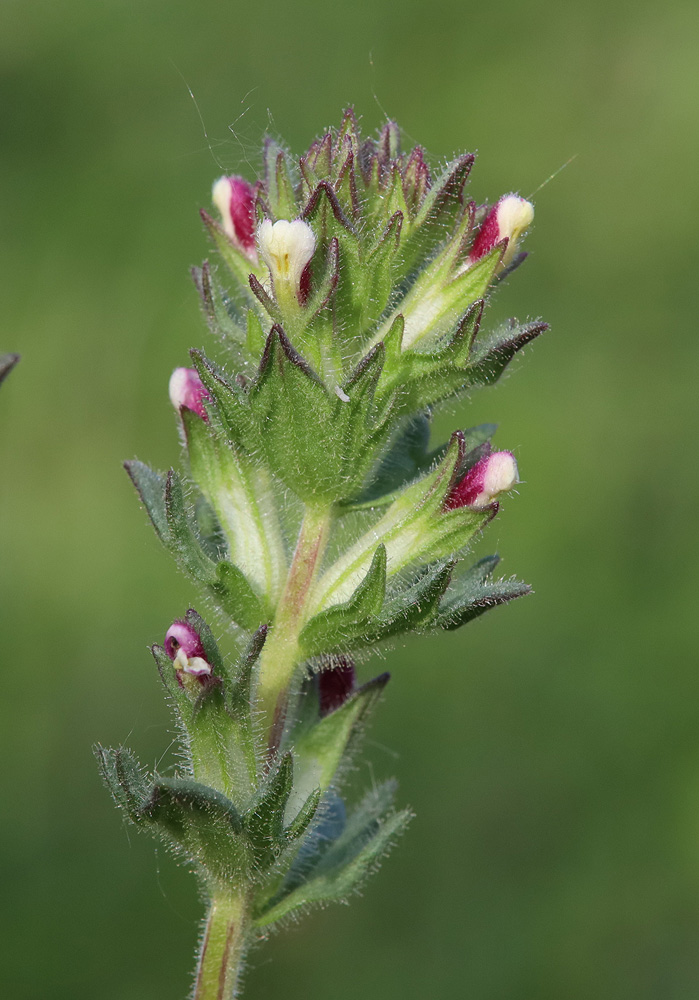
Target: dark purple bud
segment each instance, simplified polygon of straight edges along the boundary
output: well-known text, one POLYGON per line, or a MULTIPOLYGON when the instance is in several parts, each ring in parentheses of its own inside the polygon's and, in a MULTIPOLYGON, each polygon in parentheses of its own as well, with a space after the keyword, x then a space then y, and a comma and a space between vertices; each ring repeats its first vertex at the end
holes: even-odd
POLYGON ((342 655, 336 655, 328 658, 328 666, 322 670, 318 676, 320 711, 321 716, 326 715, 342 706, 354 690, 355 680, 354 662, 350 657, 342 655))

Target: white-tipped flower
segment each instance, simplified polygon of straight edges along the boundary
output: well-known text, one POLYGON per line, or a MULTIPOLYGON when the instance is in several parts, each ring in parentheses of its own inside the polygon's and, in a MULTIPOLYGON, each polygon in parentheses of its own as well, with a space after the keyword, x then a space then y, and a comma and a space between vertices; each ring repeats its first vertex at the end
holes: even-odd
POLYGON ((200 378, 195 369, 185 368, 176 368, 169 381, 169 394, 172 404, 178 411, 184 407, 194 412, 204 420, 208 420, 208 415, 203 401, 210 399, 210 395, 202 383, 200 378))
POLYGON ((173 662, 177 675, 181 682, 183 673, 195 677, 202 682, 213 674, 212 668, 205 658, 205 652, 198 632, 186 621, 178 620, 171 625, 166 634, 164 647, 167 654, 173 662))
POLYGON ((304 272, 311 260, 315 250, 316 240, 312 229, 307 223, 299 219, 292 221, 280 220, 274 223, 266 218, 258 228, 257 235, 259 253, 269 270, 275 293, 280 304, 290 299, 290 292, 297 301, 302 301, 301 289, 304 272))
POLYGON ((451 509, 467 506, 476 510, 481 510, 489 506, 502 493, 511 490, 518 482, 518 469, 514 455, 508 451, 492 452, 476 463, 453 487, 445 503, 446 508, 451 509))
POLYGON ((255 245, 255 190, 244 178, 237 176, 223 176, 214 183, 212 191, 212 199, 220 214, 225 232, 236 246, 240 249, 253 261, 257 262, 257 253, 255 245))
POLYGON ((534 218, 534 207, 529 201, 515 194, 509 194, 500 199, 487 215, 475 240, 469 256, 469 262, 474 263, 502 241, 507 239, 508 243, 501 266, 507 266, 516 252, 519 240, 532 223, 534 218))

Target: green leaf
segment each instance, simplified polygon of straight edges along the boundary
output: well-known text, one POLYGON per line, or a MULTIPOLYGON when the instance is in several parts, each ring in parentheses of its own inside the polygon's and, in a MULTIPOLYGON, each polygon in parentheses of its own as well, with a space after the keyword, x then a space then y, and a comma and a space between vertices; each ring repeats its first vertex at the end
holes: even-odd
POLYGON ((548 323, 538 322, 521 325, 512 320, 504 330, 496 331, 492 336, 481 343, 477 343, 468 367, 468 377, 470 386, 489 384, 497 381, 515 354, 548 328, 548 323))
POLYGON ((116 803, 127 815, 132 822, 137 823, 143 819, 143 810, 149 799, 151 792, 151 783, 141 768, 135 756, 128 748, 120 747, 114 749, 102 747, 98 744, 93 748, 101 775, 116 803))
POLYGON ((344 603, 335 605, 315 616, 303 628, 299 641, 305 657, 317 656, 325 652, 346 647, 351 648, 353 640, 366 632, 371 620, 379 615, 383 604, 386 586, 386 549, 382 543, 376 550, 367 574, 349 599, 344 603))
POLYGON ((489 556, 479 561, 466 573, 457 579, 447 592, 436 616, 427 623, 429 630, 438 629, 452 630, 460 627, 492 608, 532 592, 527 584, 517 580, 503 580, 490 582, 490 578, 499 561, 499 556, 489 556))
POLYGON ((372 792, 352 816, 340 836, 321 857, 317 865, 308 872, 306 881, 288 892, 289 883, 283 884, 279 892, 257 915, 256 925, 264 928, 295 911, 305 909, 314 904, 345 900, 352 892, 357 891, 369 874, 376 870, 381 860, 388 852, 399 835, 404 832, 411 817, 409 810, 381 816, 393 792, 393 784, 387 784, 372 792))
POLYGON ((223 561, 218 563, 215 569, 215 580, 209 584, 209 590, 223 610, 238 624, 245 629, 255 632, 269 617, 268 611, 243 572, 235 565, 229 562, 223 561))
POLYGON ((414 220, 410 225, 404 239, 402 251, 405 274, 413 268, 418 258, 427 256, 431 248, 440 241, 463 209, 463 189, 475 157, 471 154, 463 154, 450 162, 439 178, 434 181, 425 196, 414 220))
POLYGON ((229 383, 223 374, 200 351, 192 350, 190 356, 204 386, 210 395, 213 402, 207 401, 207 410, 215 419, 211 421, 224 433, 227 439, 234 442, 238 448, 255 450, 256 428, 251 415, 246 392, 240 385, 229 383))
POLYGON ((389 673, 384 673, 355 691, 340 707, 319 719, 313 726, 298 734, 294 745, 295 769, 294 800, 307 796, 313 788, 318 788, 324 792, 338 779, 337 773, 343 759, 347 760, 350 749, 354 747, 361 734, 369 714, 377 703, 390 677, 389 673))
POLYGON ((286 807, 293 785, 293 760, 291 752, 282 755, 276 767, 268 777, 256 801, 246 812, 243 818, 244 826, 252 847, 253 862, 259 872, 265 871, 274 862, 285 845, 284 830, 284 819, 286 807))
POLYGON ((323 383, 292 346, 281 327, 274 326, 269 336, 257 380, 250 393, 250 403, 259 425, 265 429, 261 437, 266 456, 272 470, 304 500, 319 498, 337 491, 342 472, 342 450, 335 438, 337 428, 332 419, 335 407, 323 383))
MULTIPOLYGON (((200 268, 194 266, 191 270, 192 278, 199 293, 205 318, 210 329, 216 336, 229 341, 240 347, 245 346, 245 322, 241 312, 233 301, 216 283, 211 273, 209 262, 205 261, 200 268)), ((238 359, 243 355, 236 355, 238 359)))
POLYGON ((221 226, 209 216, 206 211, 200 209, 200 214, 213 244, 236 281, 240 294, 250 302, 251 298, 249 287, 249 275, 258 270, 249 259, 229 238, 221 226))
POLYGON ((157 833, 188 861, 198 866, 207 878, 221 884, 239 881, 247 876, 249 867, 249 852, 240 815, 227 797, 207 786, 186 779, 155 777, 150 798, 142 811, 143 820, 151 824, 157 833))
POLYGON ((211 581, 214 571, 214 564, 204 551, 198 538, 190 512, 185 502, 184 492, 181 479, 172 468, 168 473, 165 484, 165 510, 172 549, 178 560, 190 575, 203 582, 211 581))
POLYGON ((285 829, 283 834, 286 841, 290 843, 302 837, 315 817, 321 798, 321 792, 319 788, 312 790, 308 797, 293 819, 285 829))
POLYGON ((399 587, 385 604, 380 616, 367 631, 363 638, 363 645, 370 646, 401 633, 422 628, 426 622, 430 622, 436 613, 442 596, 450 583, 454 562, 442 562, 419 573, 407 586, 399 587))
POLYGON ((160 540, 166 547, 171 548, 170 530, 168 526, 165 502, 165 477, 155 471, 140 461, 134 460, 124 462, 124 466, 136 489, 160 540))
POLYGON ((294 182, 290 176, 288 159, 285 150, 271 138, 267 137, 264 146, 264 155, 267 203, 274 219, 294 220, 298 215, 299 211, 294 194, 294 182))

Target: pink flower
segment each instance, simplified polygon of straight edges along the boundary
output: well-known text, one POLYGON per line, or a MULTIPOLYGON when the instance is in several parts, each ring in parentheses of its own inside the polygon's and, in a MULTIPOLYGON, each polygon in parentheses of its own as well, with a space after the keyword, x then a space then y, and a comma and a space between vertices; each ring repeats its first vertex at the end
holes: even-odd
POLYGON ((212 674, 211 665, 206 661, 204 649, 199 635, 193 627, 185 621, 177 620, 170 627, 166 633, 164 645, 165 651, 174 664, 179 678, 182 672, 197 678, 202 682, 212 674))
POLYGON ((508 451, 492 453, 478 461, 452 488, 444 503, 445 509, 453 509, 467 506, 476 510, 483 510, 491 504, 500 493, 510 491, 518 481, 518 471, 516 461, 512 453, 508 451))
POLYGON ((255 243, 255 189, 241 176, 224 176, 215 182, 212 193, 212 199, 220 213, 224 230, 231 240, 253 261, 257 262, 257 253, 255 243))
POLYGON ((473 264, 506 238, 508 242, 501 266, 507 266, 516 252, 518 241, 531 224, 534 217, 534 209, 531 203, 515 194, 510 194, 502 197, 488 213, 477 235, 469 255, 468 262, 473 264))
POLYGON ((208 419, 203 400, 210 399, 210 395, 202 383, 200 378, 195 369, 185 368, 176 368, 172 375, 169 384, 169 394, 172 404, 178 411, 183 407, 192 411, 205 420, 208 419))

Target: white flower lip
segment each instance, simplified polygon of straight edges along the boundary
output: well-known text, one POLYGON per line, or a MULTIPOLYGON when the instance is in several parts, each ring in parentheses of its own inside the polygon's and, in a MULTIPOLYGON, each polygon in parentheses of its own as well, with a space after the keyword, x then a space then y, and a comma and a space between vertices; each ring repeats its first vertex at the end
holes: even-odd
POLYGON ((488 458, 485 464, 480 492, 470 506, 478 509, 488 506, 499 494, 511 490, 518 482, 518 469, 516 460, 510 451, 493 452, 488 458))
POLYGON ((224 229, 229 238, 236 240, 236 235, 233 223, 230 209, 231 187, 230 179, 226 176, 223 176, 214 183, 212 190, 212 200, 220 215, 224 229))
POLYGON ((292 285, 298 291, 304 269, 310 261, 315 250, 316 240, 312 229, 307 223, 299 219, 292 221, 282 220, 272 223, 270 219, 265 219, 258 228, 257 237, 260 255, 269 269, 273 282, 281 282, 292 285))
POLYGON ((502 198, 497 207, 497 221, 500 240, 507 238, 509 242, 502 264, 507 264, 515 254, 519 240, 533 222, 534 216, 534 207, 529 201, 515 194, 511 194, 502 198))

